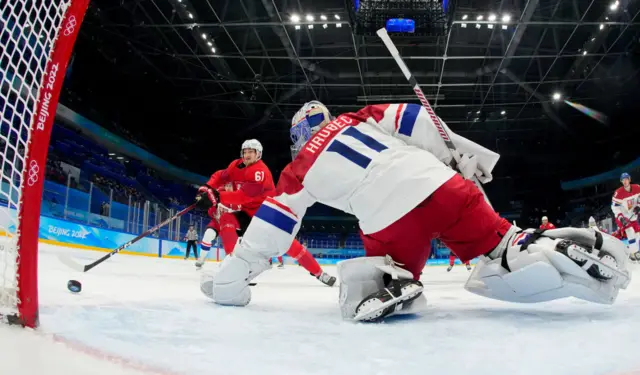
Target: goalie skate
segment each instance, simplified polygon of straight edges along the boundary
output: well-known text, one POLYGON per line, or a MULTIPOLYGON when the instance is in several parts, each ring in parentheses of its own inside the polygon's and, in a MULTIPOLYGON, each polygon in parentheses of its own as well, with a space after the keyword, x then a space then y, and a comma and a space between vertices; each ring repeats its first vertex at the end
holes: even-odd
POLYGON ((571 259, 588 273, 592 277, 599 280, 611 280, 615 275, 627 277, 626 274, 619 270, 618 264, 613 255, 603 250, 590 249, 576 242, 569 240, 563 240, 556 245, 556 250, 571 259))
POLYGON ((394 280, 384 289, 374 293, 365 298, 356 308, 356 314, 354 318, 355 321, 372 322, 378 322, 394 313, 410 307, 413 301, 421 295, 424 288, 421 282, 409 279, 404 279, 400 280, 394 280))

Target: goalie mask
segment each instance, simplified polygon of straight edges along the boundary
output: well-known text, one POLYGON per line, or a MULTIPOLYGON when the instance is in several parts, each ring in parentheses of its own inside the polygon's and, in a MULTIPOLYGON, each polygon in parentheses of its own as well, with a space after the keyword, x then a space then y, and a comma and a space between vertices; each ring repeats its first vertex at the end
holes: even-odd
POLYGON ((300 150, 311 137, 316 132, 322 127, 334 119, 329 112, 326 106, 317 101, 312 101, 305 104, 293 117, 290 132, 291 139, 294 144, 290 147, 293 160, 300 150))

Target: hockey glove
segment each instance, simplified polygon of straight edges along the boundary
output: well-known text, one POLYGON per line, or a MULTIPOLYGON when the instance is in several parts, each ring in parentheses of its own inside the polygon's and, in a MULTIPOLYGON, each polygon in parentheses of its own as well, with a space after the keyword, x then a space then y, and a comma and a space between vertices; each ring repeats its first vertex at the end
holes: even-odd
POLYGON ((617 219, 619 223, 622 228, 626 228, 630 224, 630 220, 621 214, 620 213, 617 217, 617 219))
POLYGON ((213 189, 206 185, 199 187, 196 197, 197 206, 207 211, 209 208, 217 206, 219 199, 219 193, 217 190, 213 189))
POLYGON ((472 179, 475 175, 481 183, 485 184, 491 181, 492 177, 491 173, 487 170, 479 163, 479 159, 475 155, 467 153, 460 155, 456 149, 451 152, 456 154, 452 155, 459 160, 458 167, 460 174, 466 179, 472 179))

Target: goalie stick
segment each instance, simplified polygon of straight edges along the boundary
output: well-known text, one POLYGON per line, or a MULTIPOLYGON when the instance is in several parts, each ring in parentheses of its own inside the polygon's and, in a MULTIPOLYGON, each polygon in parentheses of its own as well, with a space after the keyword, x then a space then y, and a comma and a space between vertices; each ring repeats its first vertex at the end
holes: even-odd
MULTIPOLYGON (((417 81, 407 66, 402 59, 397 49, 388 34, 385 28, 381 28, 375 33, 380 37, 408 81, 412 87, 414 92, 427 112, 432 121, 436 127, 447 148, 451 151, 456 150, 456 147, 449 136, 446 130, 442 125, 439 118, 434 111, 424 94, 417 81)), ((484 196, 487 203, 491 206, 490 201, 479 180, 475 176, 471 179, 484 196)), ((460 160, 457 159, 452 151, 452 158, 450 165, 453 169, 458 170, 457 166, 460 160)))
POLYGON ((99 259, 87 265, 83 265, 76 262, 67 254, 61 254, 58 256, 62 263, 75 270, 81 272, 86 272, 90 270, 119 252, 129 247, 143 238, 155 232, 167 224, 195 208, 197 202, 180 211, 173 216, 145 231, 133 239, 118 247, 99 259))

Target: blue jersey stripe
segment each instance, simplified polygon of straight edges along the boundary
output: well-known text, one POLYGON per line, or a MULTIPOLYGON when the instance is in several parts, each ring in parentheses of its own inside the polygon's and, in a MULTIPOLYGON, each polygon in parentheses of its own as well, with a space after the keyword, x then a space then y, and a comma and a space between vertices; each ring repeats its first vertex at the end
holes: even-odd
POLYGON ((414 104, 407 104, 402 116, 401 122, 398 131, 399 134, 405 135, 411 137, 416 120, 416 119, 421 108, 421 106, 414 104))
POLYGON ((268 223, 290 234, 292 234, 297 221, 293 219, 279 211, 267 205, 263 204, 256 213, 255 216, 268 223))
POLYGON ((358 130, 354 127, 349 127, 342 133, 352 137, 358 140, 370 148, 378 152, 380 152, 387 149, 387 147, 369 135, 365 134, 358 130))
POLYGON ((364 155, 359 153, 336 139, 331 144, 326 150, 330 152, 335 152, 344 157, 350 161, 363 168, 367 168, 367 167, 371 161, 371 159, 364 155))

